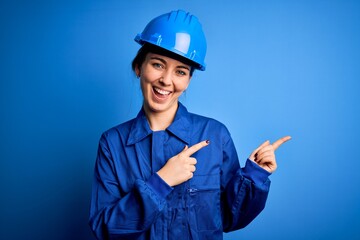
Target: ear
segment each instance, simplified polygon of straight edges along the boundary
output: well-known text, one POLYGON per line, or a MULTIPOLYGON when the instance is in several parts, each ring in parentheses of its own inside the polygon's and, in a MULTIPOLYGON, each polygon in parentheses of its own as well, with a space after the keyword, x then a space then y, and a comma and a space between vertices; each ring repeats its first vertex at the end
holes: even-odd
POLYGON ((135 69, 136 76, 139 78, 141 74, 140 68, 139 68, 138 64, 136 64, 135 69))

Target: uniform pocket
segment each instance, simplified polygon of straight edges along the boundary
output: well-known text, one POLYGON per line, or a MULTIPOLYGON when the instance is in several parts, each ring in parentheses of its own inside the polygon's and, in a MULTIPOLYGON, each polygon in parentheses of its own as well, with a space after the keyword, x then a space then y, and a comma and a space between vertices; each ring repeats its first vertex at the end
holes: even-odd
POLYGON ((220 177, 217 173, 212 175, 195 175, 190 181, 190 187, 188 190, 190 196, 191 202, 190 210, 194 220, 195 220, 196 230, 200 231, 217 230, 221 225, 221 219, 220 196, 220 177))

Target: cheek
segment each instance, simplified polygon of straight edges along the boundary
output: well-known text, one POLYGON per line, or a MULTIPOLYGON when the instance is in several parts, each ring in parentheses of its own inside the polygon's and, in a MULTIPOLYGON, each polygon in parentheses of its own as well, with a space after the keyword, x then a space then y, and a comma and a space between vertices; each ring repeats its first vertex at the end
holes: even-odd
POLYGON ((139 80, 140 80, 140 85, 143 95, 147 95, 147 93, 151 87, 151 81, 147 78, 145 76, 141 76, 139 80))
POLYGON ((188 80, 181 79, 179 80, 175 83, 174 83, 176 91, 181 92, 185 91, 187 88, 190 82, 189 78, 188 80))
POLYGON ((157 80, 161 77, 161 73, 157 71, 155 71, 151 69, 148 68, 150 67, 145 67, 143 70, 142 75, 140 79, 142 80, 140 81, 143 81, 147 83, 151 83, 156 81, 157 80))

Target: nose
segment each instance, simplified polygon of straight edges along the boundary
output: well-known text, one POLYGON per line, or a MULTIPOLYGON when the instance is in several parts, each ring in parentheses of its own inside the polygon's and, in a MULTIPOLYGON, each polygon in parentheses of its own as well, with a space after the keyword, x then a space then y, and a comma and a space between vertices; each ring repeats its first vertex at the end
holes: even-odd
POLYGON ((167 86, 171 85, 172 79, 171 73, 167 71, 163 73, 159 80, 159 81, 162 85, 167 86))

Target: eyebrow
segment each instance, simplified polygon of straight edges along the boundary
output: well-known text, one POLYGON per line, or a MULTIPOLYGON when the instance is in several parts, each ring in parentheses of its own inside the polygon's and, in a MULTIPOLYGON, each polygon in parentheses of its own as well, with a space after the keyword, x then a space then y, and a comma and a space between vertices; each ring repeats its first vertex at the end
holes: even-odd
MULTIPOLYGON (((164 58, 156 57, 151 57, 150 59, 158 60, 162 62, 164 64, 168 63, 165 61, 167 60, 162 59, 164 58)), ((190 68, 184 65, 180 65, 176 67, 179 68, 185 69, 189 71, 190 71, 190 68)))

